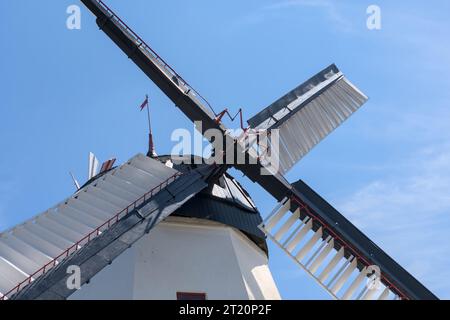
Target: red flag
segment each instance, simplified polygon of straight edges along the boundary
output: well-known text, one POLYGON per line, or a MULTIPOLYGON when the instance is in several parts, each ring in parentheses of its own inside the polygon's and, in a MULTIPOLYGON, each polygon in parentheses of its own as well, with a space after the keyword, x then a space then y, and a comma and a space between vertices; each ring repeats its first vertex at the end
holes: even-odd
POLYGON ((149 102, 148 97, 147 95, 145 101, 141 104, 140 108, 141 112, 145 107, 147 107, 149 102))

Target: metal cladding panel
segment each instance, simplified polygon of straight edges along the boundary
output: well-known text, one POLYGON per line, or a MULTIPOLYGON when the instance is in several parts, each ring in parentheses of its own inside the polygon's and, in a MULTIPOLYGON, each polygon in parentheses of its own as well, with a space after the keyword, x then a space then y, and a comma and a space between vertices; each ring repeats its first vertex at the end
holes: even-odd
MULTIPOLYGON (((345 78, 335 65, 332 65, 290 92, 256 115, 248 121, 252 128, 259 130, 266 130, 279 129, 279 151, 277 155, 280 166, 280 172, 285 173, 323 139, 356 111, 367 101, 367 97, 345 78)), ((273 147, 273 141, 269 138, 269 145, 273 147)))
POLYGON ((84 222, 73 218, 68 215, 65 214, 65 212, 58 212, 53 215, 52 218, 53 219, 57 222, 61 224, 65 225, 79 233, 83 235, 87 234, 98 226, 98 225, 91 226, 90 227, 88 222, 84 223, 84 222))
POLYGON ((51 260, 51 256, 48 255, 37 249, 37 248, 30 245, 24 241, 22 241, 19 237, 15 235, 11 235, 10 237, 2 239, 5 243, 18 252, 31 259, 40 266, 43 265, 51 260))
POLYGON ((50 259, 59 255, 62 251, 62 249, 54 245, 50 242, 35 235, 23 227, 18 227, 13 231, 13 235, 37 250, 41 252, 50 259))
POLYGON ((87 214, 84 212, 75 209, 68 206, 59 209, 60 213, 68 218, 72 219, 85 225, 89 227, 94 228, 101 224, 104 220, 99 219, 92 215, 87 214))
POLYGON ((109 184, 118 188, 121 190, 137 197, 144 192, 145 192, 145 189, 140 188, 121 178, 115 175, 111 175, 109 176, 105 176, 104 182, 105 181, 109 183, 109 184))
POLYGON ((42 227, 64 239, 66 239, 74 244, 78 240, 82 238, 84 234, 69 227, 64 225, 45 215, 40 217, 35 222, 42 227))
POLYGON ((23 253, 16 250, 9 246, 4 242, 0 241, 0 255, 11 263, 16 266, 21 270, 28 274, 31 274, 41 266, 37 262, 30 260, 31 259, 23 254, 23 253))
POLYGON ((0 277, 0 292, 5 293, 12 289, 11 280, 16 284, 24 280, 43 266, 43 261, 52 260, 106 222, 111 217, 121 211, 155 187, 178 172, 151 158, 139 154, 124 164, 92 179, 81 189, 69 198, 43 213, 34 217, 18 226, 4 232, 0 233, 0 274, 9 275, 5 277, 0 277))
POLYGON ((38 223, 38 221, 29 221, 23 226, 35 236, 46 241, 59 248, 62 250, 72 245, 74 243, 68 239, 61 236, 45 228, 38 223))
POLYGON ((96 182, 96 187, 100 189, 104 192, 109 194, 113 196, 117 199, 129 203, 135 200, 138 195, 139 197, 139 194, 134 194, 115 185, 111 183, 106 182, 106 180, 100 180, 97 184, 96 182))

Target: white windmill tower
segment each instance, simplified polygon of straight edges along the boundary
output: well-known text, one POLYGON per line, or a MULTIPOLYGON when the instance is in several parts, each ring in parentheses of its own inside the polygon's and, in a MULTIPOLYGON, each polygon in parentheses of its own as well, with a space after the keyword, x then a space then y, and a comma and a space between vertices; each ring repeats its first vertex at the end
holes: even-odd
MULTIPOLYGON (((139 154, 120 166, 112 168, 113 161, 104 164, 100 173, 94 176, 73 195, 47 211, 15 227, 0 234, 0 297, 7 299, 123 298, 252 299, 280 298, 267 265, 266 237, 275 243, 335 299, 437 299, 435 295, 426 288, 350 222, 301 180, 291 184, 282 175, 362 105, 368 98, 349 82, 335 65, 330 66, 273 103, 248 121, 250 128, 237 138, 230 135, 220 119, 228 112, 215 113, 208 102, 183 79, 111 10, 100 0, 81 0, 97 16, 97 24, 119 47, 174 103, 191 121, 202 121, 202 128, 197 128, 203 134, 209 129, 217 129, 228 146, 220 156, 243 157, 246 161, 229 164, 167 165, 168 159, 139 154), (225 172, 232 166, 263 188, 280 203, 263 222, 250 197, 234 179, 225 172), (267 130, 273 133, 278 129, 281 144, 277 158, 280 164, 279 171, 260 173, 268 161, 268 154, 254 146, 258 139, 247 139, 251 131, 267 130), (68 270, 74 266, 79 267, 81 290, 68 286, 68 270), (366 286, 366 278, 375 279, 377 286, 366 286)), ((266 143, 269 150, 276 142, 272 133, 266 143)))

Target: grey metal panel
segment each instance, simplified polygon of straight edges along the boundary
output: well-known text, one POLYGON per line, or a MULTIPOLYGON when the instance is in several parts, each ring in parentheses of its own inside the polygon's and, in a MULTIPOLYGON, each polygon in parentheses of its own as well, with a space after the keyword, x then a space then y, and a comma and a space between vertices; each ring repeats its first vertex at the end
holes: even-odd
POLYGON ((24 253, 19 252, 3 241, 0 240, 0 256, 7 260, 15 266, 21 270, 29 275, 35 271, 40 267, 36 262, 29 258, 29 256, 22 254, 24 253))
POLYGON ((99 219, 93 215, 88 214, 75 208, 67 206, 64 207, 59 209, 59 212, 73 219, 93 228, 95 228, 102 224, 104 220, 99 219))
POLYGON ((20 239, 17 234, 8 236, 8 238, 3 238, 2 241, 5 241, 9 246, 23 255, 31 259, 39 265, 39 267, 49 262, 52 258, 41 251, 35 246, 33 246, 26 242, 20 239))
POLYGON ((31 232, 24 227, 19 227, 15 229, 13 234, 21 240, 31 246, 34 247, 50 258, 55 257, 62 253, 63 249, 44 239, 31 232))
POLYGON ((129 164, 144 171, 149 174, 157 178, 161 181, 165 180, 168 174, 171 175, 175 174, 178 171, 169 167, 160 165, 159 161, 155 162, 149 162, 147 157, 141 154, 140 154, 129 161, 129 164), (155 164, 158 163, 158 165, 155 164))
POLYGON ((81 238, 85 235, 76 230, 71 229, 68 227, 53 219, 49 216, 43 216, 39 217, 35 222, 46 229, 62 238, 74 243, 81 238))
POLYGON ((23 227, 32 234, 36 237, 43 239, 44 241, 52 244, 52 245, 61 249, 61 253, 65 249, 74 244, 66 239, 42 226, 38 223, 33 223, 29 222, 31 223, 26 223, 23 227))

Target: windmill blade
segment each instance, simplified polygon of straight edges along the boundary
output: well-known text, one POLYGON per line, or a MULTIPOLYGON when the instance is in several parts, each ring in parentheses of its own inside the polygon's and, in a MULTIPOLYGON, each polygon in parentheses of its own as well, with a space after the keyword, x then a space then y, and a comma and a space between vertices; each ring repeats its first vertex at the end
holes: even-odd
POLYGON ((52 300, 65 299, 77 290, 66 287, 67 280, 70 275, 66 271, 69 266, 75 265, 80 267, 81 285, 85 284, 94 276, 110 264, 116 258, 154 228, 157 224, 167 217, 206 187, 208 177, 217 169, 213 166, 203 166, 203 167, 185 174, 170 183, 164 188, 159 190, 154 194, 128 213, 124 218, 120 220, 112 227, 103 231, 101 235, 96 237, 73 254, 64 259, 53 268, 11 297, 16 300, 24 300, 39 299, 52 300))
POLYGON ((438 299, 435 295, 426 288, 331 206, 301 180, 294 184, 291 194, 282 200, 259 228, 272 240, 335 299, 428 299, 438 299), (379 270, 378 277, 374 277, 379 270))
MULTIPOLYGON (((279 129, 279 140, 277 140, 279 150, 277 154, 281 173, 285 173, 322 140, 362 106, 369 99, 352 84, 348 81, 335 65, 331 65, 307 81, 291 91, 251 118, 248 122, 252 128, 258 131, 279 129)), ((270 138, 268 144, 273 144, 270 138)))
MULTIPOLYGON (((86 247, 110 254, 114 258, 130 244, 124 245, 128 241, 137 241, 143 232, 135 223, 147 221, 145 232, 150 231, 159 221, 172 213, 176 208, 205 187, 208 175, 215 167, 205 166, 187 175, 139 153, 123 165, 111 170, 82 188, 72 196, 50 209, 0 234, 0 299, 8 299, 22 293, 29 285, 39 291, 39 295, 43 294, 42 284, 34 284, 35 281, 44 277, 54 268, 81 255, 77 253, 86 247), (117 239, 119 233, 124 237, 117 239), (94 240, 98 245, 91 244, 94 240), (111 234, 112 238, 106 235, 111 234)), ((89 266, 87 270, 98 272, 104 261, 97 256, 91 262, 85 261, 89 266)), ((44 283, 49 285, 53 282, 49 280, 44 283)))

